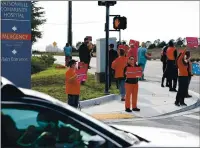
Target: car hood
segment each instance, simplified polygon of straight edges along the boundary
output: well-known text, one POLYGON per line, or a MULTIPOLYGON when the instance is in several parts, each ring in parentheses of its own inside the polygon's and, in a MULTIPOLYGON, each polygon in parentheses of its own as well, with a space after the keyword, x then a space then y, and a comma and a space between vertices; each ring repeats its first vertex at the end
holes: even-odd
POLYGON ((134 134, 151 142, 149 143, 142 143, 139 145, 137 145, 137 147, 140 146, 161 146, 168 147, 172 146, 189 147, 199 147, 200 145, 200 141, 198 136, 192 135, 192 134, 180 131, 168 129, 159 128, 151 127, 131 126, 123 125, 111 125, 118 129, 126 131, 134 134))

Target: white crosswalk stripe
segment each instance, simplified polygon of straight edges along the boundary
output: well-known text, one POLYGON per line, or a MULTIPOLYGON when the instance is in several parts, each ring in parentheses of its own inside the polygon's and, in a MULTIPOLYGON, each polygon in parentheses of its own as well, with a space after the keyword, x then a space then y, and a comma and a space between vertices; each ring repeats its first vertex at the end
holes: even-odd
POLYGON ((190 114, 188 115, 184 115, 182 116, 194 119, 200 120, 200 116, 196 115, 192 115, 190 114))

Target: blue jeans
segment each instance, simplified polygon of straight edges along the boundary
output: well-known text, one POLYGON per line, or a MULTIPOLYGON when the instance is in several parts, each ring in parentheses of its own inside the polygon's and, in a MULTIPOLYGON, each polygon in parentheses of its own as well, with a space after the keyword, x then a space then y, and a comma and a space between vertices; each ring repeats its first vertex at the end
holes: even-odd
POLYGON ((119 88, 121 97, 124 98, 125 96, 125 80, 119 80, 119 88))
POLYGON ((141 79, 144 79, 144 71, 146 64, 147 63, 143 64, 145 63, 139 63, 138 65, 142 67, 142 69, 143 75, 141 79))

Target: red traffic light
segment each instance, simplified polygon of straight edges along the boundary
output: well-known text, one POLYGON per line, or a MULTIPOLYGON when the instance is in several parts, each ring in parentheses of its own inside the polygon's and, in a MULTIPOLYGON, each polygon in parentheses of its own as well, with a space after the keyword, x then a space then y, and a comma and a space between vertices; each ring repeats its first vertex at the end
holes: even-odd
POLYGON ((127 27, 127 18, 125 17, 114 17, 113 22, 113 28, 116 29, 126 29, 127 27))

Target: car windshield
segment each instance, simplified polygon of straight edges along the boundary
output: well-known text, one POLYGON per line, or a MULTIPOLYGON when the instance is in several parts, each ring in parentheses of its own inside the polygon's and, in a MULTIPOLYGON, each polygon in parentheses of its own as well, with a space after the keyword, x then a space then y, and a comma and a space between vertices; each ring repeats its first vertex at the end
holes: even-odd
POLYGON ((51 97, 50 97, 46 98, 46 99, 52 102, 57 105, 72 111, 89 120, 95 124, 96 124, 112 133, 119 137, 128 143, 130 143, 130 145, 133 145, 138 139, 132 135, 130 135, 120 130, 115 129, 111 127, 96 119, 76 109, 68 105, 67 104, 60 101, 51 97))

